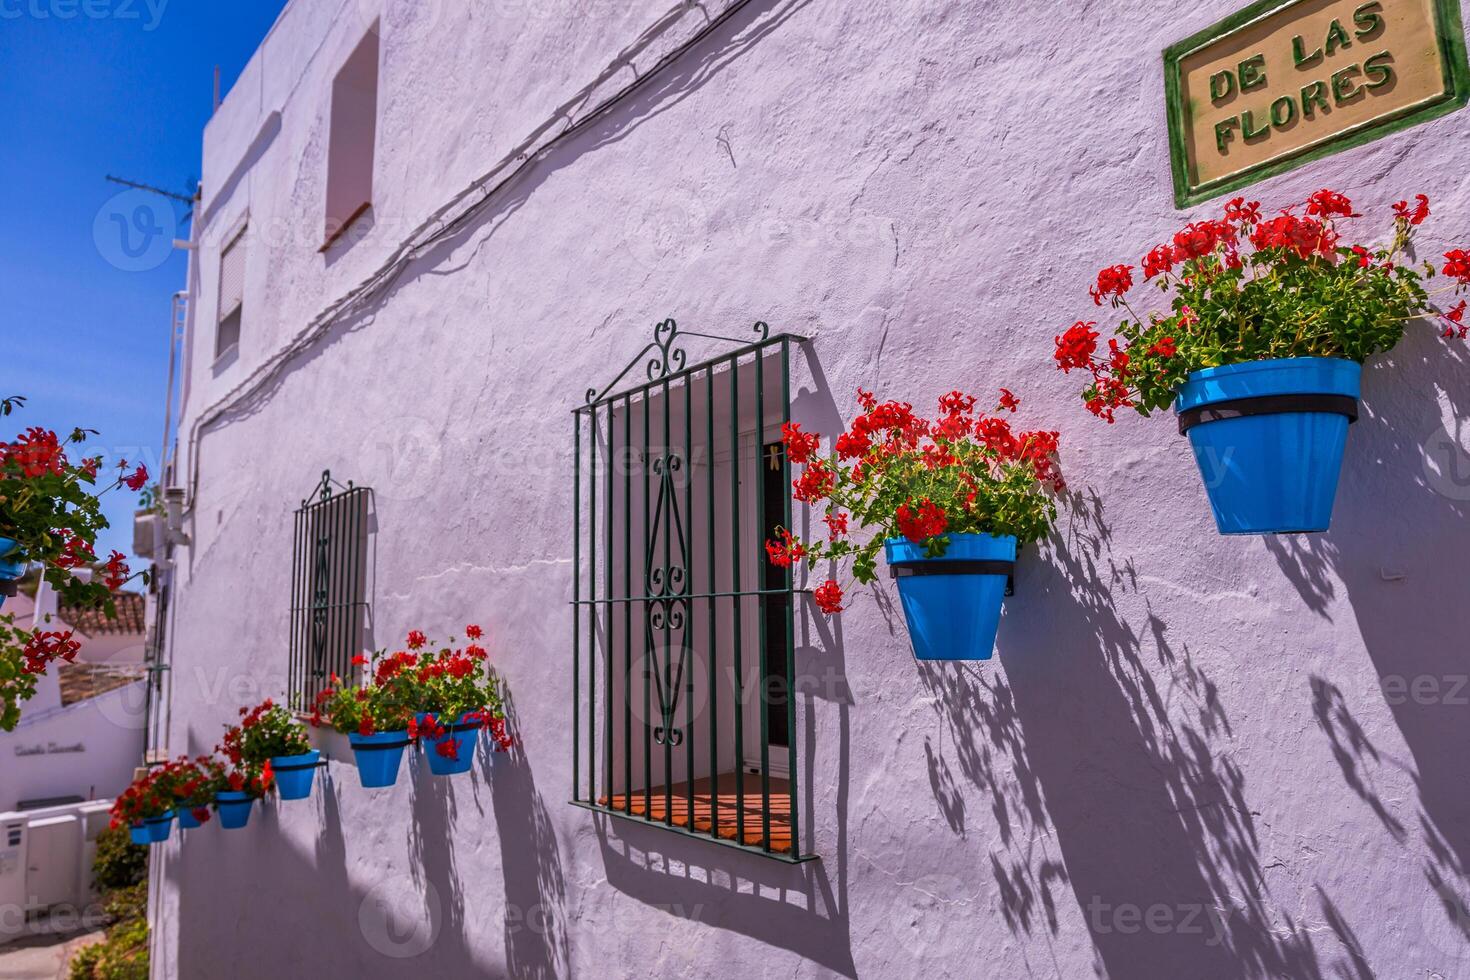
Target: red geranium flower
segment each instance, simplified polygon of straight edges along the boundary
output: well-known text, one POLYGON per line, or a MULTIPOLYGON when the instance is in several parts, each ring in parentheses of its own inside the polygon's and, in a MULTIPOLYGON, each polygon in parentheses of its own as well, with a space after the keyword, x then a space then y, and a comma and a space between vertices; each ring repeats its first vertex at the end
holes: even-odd
POLYGON ((132 491, 138 491, 142 489, 147 482, 149 474, 145 466, 140 464, 131 475, 123 479, 123 483, 132 491))
POLYGON ((1336 216, 1347 217, 1360 217, 1352 209, 1350 200, 1341 194, 1325 188, 1316 192, 1309 197, 1307 203, 1307 214, 1328 218, 1336 216))
POLYGON ((789 568, 795 562, 801 561, 806 556, 806 549, 798 543, 794 543, 792 533, 788 530, 783 528, 778 530, 781 541, 767 541, 765 546, 770 560, 772 564, 782 568, 789 568))
POLYGON ((1470 285, 1470 254, 1463 249, 1454 249, 1444 253, 1445 263, 1442 269, 1443 274, 1458 280, 1461 285, 1470 285))
POLYGON ((1102 269, 1098 274, 1096 285, 1089 291, 1096 305, 1102 305, 1104 297, 1119 298, 1130 289, 1133 284, 1132 272, 1133 266, 1120 264, 1102 269))
POLYGON ((1096 324, 1090 321, 1078 321, 1062 335, 1055 338, 1056 348, 1054 356, 1059 366, 1065 373, 1074 368, 1091 368, 1092 358, 1097 346, 1098 332, 1092 329, 1096 324))
POLYGON ((819 445, 819 436, 802 432, 798 423, 792 422, 785 422, 782 427, 782 437, 787 449, 789 459, 794 463, 805 464, 817 450, 819 445))
POLYGON ((944 510, 926 498, 920 502, 916 511, 906 503, 899 506, 896 515, 899 528, 904 537, 915 543, 922 543, 945 532, 948 526, 948 521, 944 510))
POLYGON ((837 582, 833 580, 828 580, 814 591, 813 595, 819 609, 825 614, 832 615, 842 611, 843 592, 837 582))
POLYGON ((477 640, 482 638, 483 632, 480 626, 474 624, 466 626, 466 637, 472 640, 477 640))
POLYGON ((1415 200, 1415 205, 1411 208, 1407 201, 1399 201, 1391 206, 1397 219, 1407 221, 1409 225, 1417 226, 1430 216, 1429 201, 1425 194, 1417 194, 1415 200))

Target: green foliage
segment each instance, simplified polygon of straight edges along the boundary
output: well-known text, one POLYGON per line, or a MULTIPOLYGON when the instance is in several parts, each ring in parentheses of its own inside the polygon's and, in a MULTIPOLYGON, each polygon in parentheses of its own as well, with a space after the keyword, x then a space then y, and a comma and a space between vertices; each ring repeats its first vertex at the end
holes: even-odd
MULTIPOLYGON (((140 485, 147 475, 143 466, 128 476, 121 464, 117 475, 103 490, 97 491, 100 457, 73 461, 67 449, 82 444, 93 430, 76 429, 64 441, 50 430, 32 426, 9 442, 0 441, 0 535, 18 543, 6 556, 8 562, 36 566, 64 603, 74 607, 102 609, 109 619, 117 616, 113 594, 131 575, 122 555, 115 552, 100 566, 94 551, 98 534, 109 526, 102 512, 100 496, 119 487, 140 485), (89 580, 76 576, 74 570, 88 566, 99 566, 89 580)), ((36 633, 15 629, 11 618, 0 619, 0 730, 11 731, 19 721, 19 704, 35 694, 34 674, 44 671, 49 658, 36 655, 40 649, 27 649, 36 633)), ((0 418, 24 406, 25 397, 13 396, 0 400, 0 418)), ((70 641, 69 633, 57 642, 70 641)))
POLYGON ((93 864, 93 878, 97 888, 107 892, 131 887, 146 881, 149 849, 145 846, 133 844, 127 828, 118 827, 105 830, 98 836, 93 864))
POLYGON ((33 696, 36 688, 36 676, 26 671, 24 650, 31 633, 14 627, 14 616, 0 613, 0 731, 12 731, 19 722, 21 712, 20 704, 33 696))
POLYGON ((239 760, 248 765, 259 765, 277 756, 296 756, 310 751, 311 747, 306 727, 287 709, 269 700, 243 714, 242 725, 228 729, 223 746, 228 753, 233 746, 238 749, 239 760))
POLYGON ((143 882, 109 894, 106 910, 113 923, 108 929, 104 941, 81 951, 72 959, 69 969, 70 980, 149 980, 149 930, 146 917, 147 897, 147 883, 143 882))

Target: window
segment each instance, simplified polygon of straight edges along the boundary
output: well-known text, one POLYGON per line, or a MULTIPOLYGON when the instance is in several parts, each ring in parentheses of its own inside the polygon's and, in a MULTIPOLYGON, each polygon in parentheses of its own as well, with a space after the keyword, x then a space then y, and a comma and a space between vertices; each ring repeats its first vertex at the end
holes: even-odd
POLYGON ((770 336, 762 323, 757 341, 689 369, 676 339, 711 336, 681 332, 672 320, 659 324, 653 340, 608 389, 635 369, 646 369, 648 381, 611 395, 589 392, 588 403, 576 411, 575 458, 576 499, 574 556, 578 569, 573 598, 576 672, 573 680, 574 804, 788 861, 804 860, 800 850, 794 702, 788 695, 793 674, 795 589, 791 571, 770 566, 763 546, 776 527, 791 525, 790 466, 779 440, 782 424, 789 420, 789 335, 770 336))
POLYGON ((324 250, 330 247, 355 220, 369 209, 372 199, 377 105, 379 45, 377 29, 375 24, 350 56, 334 80, 330 116, 324 250))
POLYGON ((293 710, 308 710, 315 695, 327 686, 333 672, 344 678, 352 676, 351 658, 362 651, 368 608, 366 597, 367 547, 371 518, 371 489, 337 484, 326 472, 312 497, 303 501, 295 516, 288 671, 288 702, 293 710))
POLYGON ((247 225, 243 224, 228 239, 220 258, 218 313, 215 356, 216 360, 237 349, 240 338, 242 322, 247 248, 246 243, 247 225))

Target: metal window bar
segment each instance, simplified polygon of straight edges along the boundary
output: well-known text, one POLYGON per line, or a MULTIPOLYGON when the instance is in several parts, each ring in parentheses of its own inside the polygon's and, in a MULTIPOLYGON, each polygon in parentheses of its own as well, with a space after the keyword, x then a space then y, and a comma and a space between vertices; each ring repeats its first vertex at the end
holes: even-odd
POLYGON ((293 710, 309 710, 316 693, 328 686, 331 675, 351 677, 353 656, 361 652, 368 608, 366 594, 368 532, 372 492, 369 488, 337 484, 326 471, 312 496, 303 500, 295 515, 293 543, 292 594, 288 662, 288 703, 293 710))
POLYGON ((783 505, 770 514, 761 491, 765 446, 790 417, 790 347, 803 339, 756 324, 754 341, 683 331, 668 319, 655 327, 653 338, 605 389, 591 389, 574 413, 573 804, 792 863, 814 859, 801 851, 795 710, 790 681, 794 674, 794 578, 766 573, 765 538, 777 523, 791 526, 790 465, 780 453, 783 505), (772 747, 766 703, 769 675, 783 673, 785 723, 788 745, 772 747), (733 343, 735 350, 690 368, 681 344, 688 336, 733 343), (785 777, 771 770, 774 750, 787 760, 785 777), (618 388, 640 366, 647 380, 618 388))

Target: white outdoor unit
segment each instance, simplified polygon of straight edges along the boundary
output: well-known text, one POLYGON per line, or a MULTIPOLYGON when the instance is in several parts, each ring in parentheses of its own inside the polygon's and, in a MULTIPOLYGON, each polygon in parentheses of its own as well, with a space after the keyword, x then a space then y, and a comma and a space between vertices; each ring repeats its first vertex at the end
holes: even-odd
POLYGON ((134 536, 133 551, 136 556, 142 558, 152 558, 157 550, 157 542, 162 536, 162 521, 160 515, 152 511, 137 511, 134 517, 134 536))
POLYGON ((78 890, 81 867, 82 823, 76 814, 66 814, 32 821, 29 825, 26 852, 26 903, 28 908, 38 911, 65 904, 77 905, 80 897, 78 890))
MULTIPOLYGON (((25 818, 18 814, 11 814, 12 818, 0 822, 0 909, 11 909, 24 908, 26 903, 26 845, 27 831, 25 818)), ((0 928, 8 926, 13 929, 18 923, 0 923, 0 928)), ((7 937, 0 935, 0 942, 7 937)))

